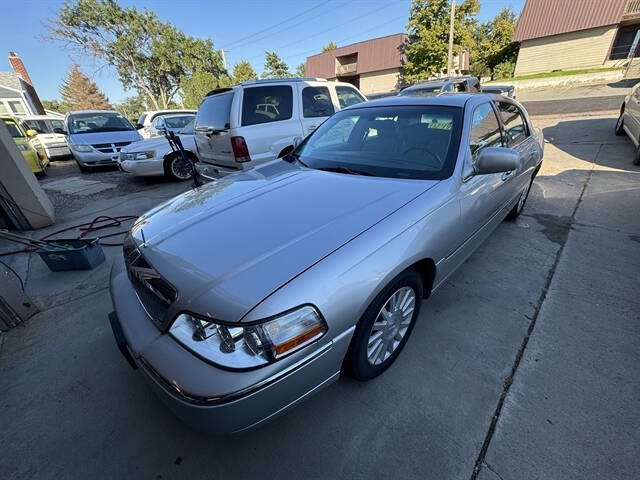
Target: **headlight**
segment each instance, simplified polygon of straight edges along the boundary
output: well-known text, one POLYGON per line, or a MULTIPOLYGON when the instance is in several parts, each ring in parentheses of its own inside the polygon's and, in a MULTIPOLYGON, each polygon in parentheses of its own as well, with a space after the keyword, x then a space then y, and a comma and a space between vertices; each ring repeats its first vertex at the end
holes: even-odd
POLYGON ((312 306, 304 306, 260 324, 247 326, 230 326, 218 324, 190 314, 182 313, 175 320, 169 332, 180 343, 202 357, 222 366, 241 369, 261 366, 279 359, 298 350, 322 337, 327 330, 326 323, 312 306))
POLYGON ((92 147, 90 145, 74 144, 70 144, 71 151, 72 150, 76 152, 90 152, 92 151, 92 147))
POLYGON ((121 153, 120 156, 121 160, 141 160, 150 159, 155 157, 155 151, 147 151, 145 152, 129 152, 121 153))

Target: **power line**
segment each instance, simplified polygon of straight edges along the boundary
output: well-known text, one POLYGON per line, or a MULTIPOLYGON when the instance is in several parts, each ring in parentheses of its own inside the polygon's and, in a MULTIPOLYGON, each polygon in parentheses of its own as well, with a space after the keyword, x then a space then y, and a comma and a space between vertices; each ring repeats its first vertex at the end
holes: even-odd
MULTIPOLYGON (((234 45, 238 47, 237 43, 245 44, 247 39, 250 39, 254 37, 286 23, 292 20, 300 17, 314 10, 326 5, 327 4, 321 2, 316 5, 305 10, 299 13, 280 22, 241 38, 233 42, 227 44, 220 48, 229 49, 227 48, 234 45)), ((266 35, 269 36, 279 32, 273 32, 272 34, 266 35)), ((260 40, 258 39, 254 39, 253 41, 260 40)), ((266 38, 265 36, 260 38, 266 38)))
MULTIPOLYGON (((377 9, 373 10, 368 13, 351 19, 345 22, 336 25, 332 27, 321 31, 312 35, 303 37, 305 41, 306 40, 317 37, 331 31, 346 25, 350 25, 356 20, 360 20, 377 12, 396 5, 393 3, 388 3, 377 9)), ((289 42, 291 43, 284 44, 275 48, 274 51, 278 52, 284 49, 291 48, 289 47, 297 46, 298 43, 293 43, 289 42)), ((255 55, 245 60, 249 61, 259 58, 263 56, 262 52, 261 54, 255 55)))

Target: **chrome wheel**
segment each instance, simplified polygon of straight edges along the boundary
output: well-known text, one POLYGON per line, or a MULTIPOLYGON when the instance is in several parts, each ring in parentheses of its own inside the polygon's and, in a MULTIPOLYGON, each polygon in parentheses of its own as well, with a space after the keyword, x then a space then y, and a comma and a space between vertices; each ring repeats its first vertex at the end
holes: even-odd
POLYGON ((181 180, 185 180, 191 178, 191 167, 189 160, 184 161, 181 157, 177 157, 171 162, 170 166, 172 174, 177 178, 181 180))
POLYGON ((398 347, 410 326, 415 307, 416 295, 412 287, 404 286, 393 293, 388 299, 380 310, 372 326, 369 336, 367 346, 367 358, 370 365, 379 365, 391 356, 398 347))

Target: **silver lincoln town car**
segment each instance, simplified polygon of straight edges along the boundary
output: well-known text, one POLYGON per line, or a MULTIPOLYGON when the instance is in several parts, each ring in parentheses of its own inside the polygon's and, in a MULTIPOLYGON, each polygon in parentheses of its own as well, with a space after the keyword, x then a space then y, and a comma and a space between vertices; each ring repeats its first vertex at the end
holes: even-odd
MULTIPOLYGON (((189 425, 210 432, 236 432, 253 427, 297 404, 346 373, 359 380, 371 380, 391 366, 409 338, 423 300, 433 293, 505 218, 514 220, 522 210, 543 156, 543 138, 519 103, 503 96, 458 94, 433 97, 394 97, 358 104, 334 114, 285 157, 196 188, 152 209, 136 222, 125 241, 123 258, 114 263, 110 282, 114 311, 109 317, 118 346, 131 365, 138 369, 168 407, 189 425)), ((223 128, 213 135, 227 135, 223 128)))

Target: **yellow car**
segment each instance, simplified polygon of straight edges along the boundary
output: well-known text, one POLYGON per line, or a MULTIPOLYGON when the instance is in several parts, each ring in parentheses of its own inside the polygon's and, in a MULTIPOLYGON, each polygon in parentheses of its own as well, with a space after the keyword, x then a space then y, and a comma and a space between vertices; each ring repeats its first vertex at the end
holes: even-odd
POLYGON ((49 159, 45 157, 41 159, 34 148, 29 145, 27 135, 20 127, 10 116, 0 115, 0 120, 4 123, 18 148, 21 152, 27 163, 34 173, 44 173, 46 168, 49 163, 49 159))

